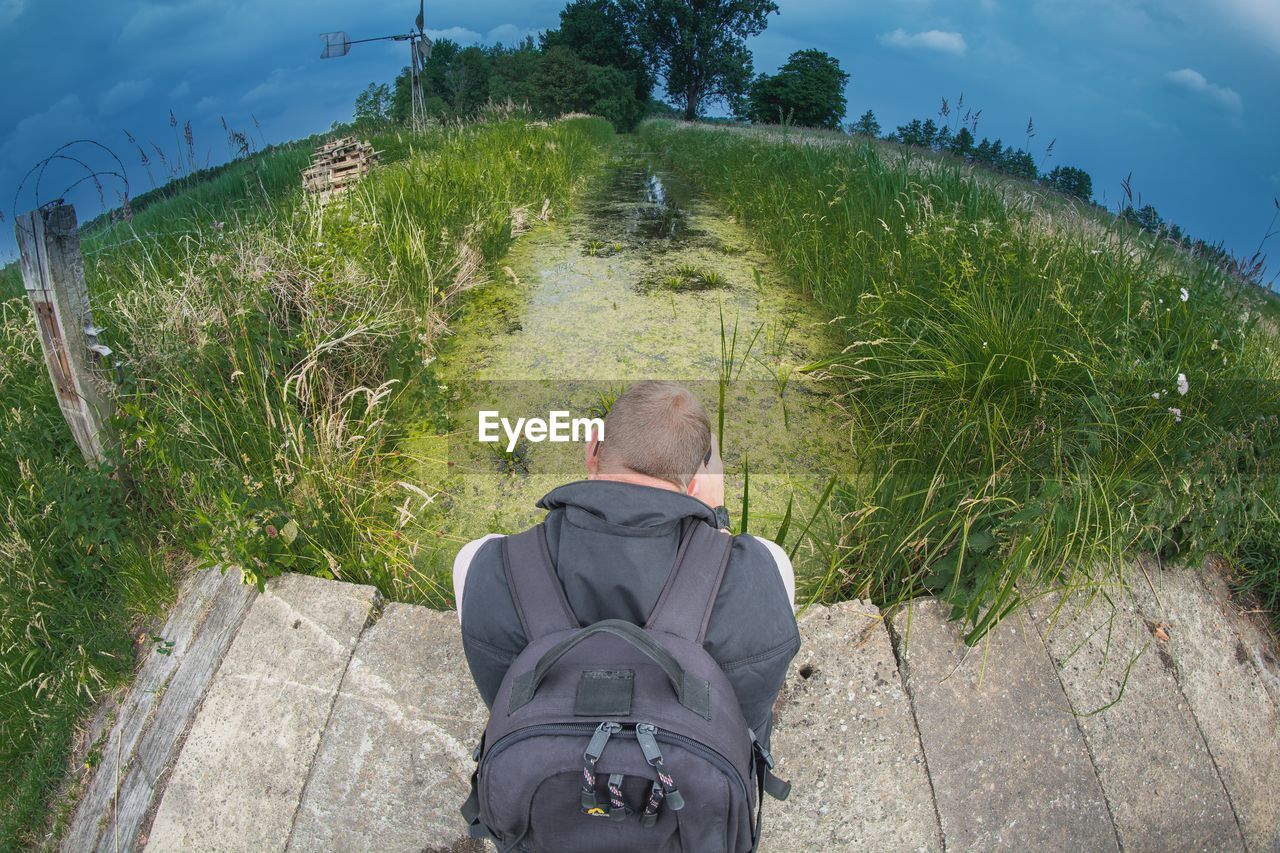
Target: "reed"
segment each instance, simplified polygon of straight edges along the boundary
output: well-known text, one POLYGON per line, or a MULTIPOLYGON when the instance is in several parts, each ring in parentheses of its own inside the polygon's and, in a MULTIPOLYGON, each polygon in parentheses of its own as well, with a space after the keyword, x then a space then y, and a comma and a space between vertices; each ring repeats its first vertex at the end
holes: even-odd
POLYGON ((118 451, 107 468, 87 471, 67 433, 47 378, 29 308, 20 296, 0 304, 0 622, 0 849, 38 844, 78 717, 95 697, 127 681, 134 657, 130 631, 171 601, 176 577, 194 566, 220 566, 256 584, 287 569, 376 585, 391 599, 443 604, 448 595, 413 567, 416 520, 435 495, 431 485, 412 482, 399 440, 407 430, 396 398, 432 358, 459 293, 485 280, 533 211, 559 211, 601 163, 612 130, 604 120, 581 118, 535 126, 514 115, 492 115, 479 123, 373 140, 400 155, 323 209, 297 187, 306 149, 280 149, 242 162, 171 196, 160 194, 128 222, 103 219, 85 234, 86 274, 95 312, 124 371, 118 392, 118 451))
POLYGON ((1192 560, 1212 551, 1232 557, 1243 583, 1276 603, 1275 555, 1280 549, 1280 348, 1256 294, 1220 270, 1113 219, 1074 215, 1069 201, 975 174, 963 164, 870 142, 822 138, 808 145, 802 133, 750 134, 653 121, 639 133, 663 163, 690 179, 742 220, 798 287, 823 305, 843 333, 847 346, 820 366, 844 383, 843 401, 860 439, 859 476, 837 486, 831 498, 845 519, 827 576, 810 579, 810 591, 824 599, 867 596, 887 607, 925 592, 943 596, 966 623, 970 643, 1046 587, 1090 591, 1125 579, 1130 554, 1154 551, 1169 560, 1192 560))

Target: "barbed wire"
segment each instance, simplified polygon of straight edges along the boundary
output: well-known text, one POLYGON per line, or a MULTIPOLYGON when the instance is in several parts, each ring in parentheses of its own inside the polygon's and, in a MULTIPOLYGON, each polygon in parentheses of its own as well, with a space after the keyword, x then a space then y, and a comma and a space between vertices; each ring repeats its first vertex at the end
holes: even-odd
POLYGON ((61 145, 46 157, 36 162, 23 177, 15 191, 11 210, 14 222, 20 225, 19 210, 23 192, 34 174, 35 178, 33 190, 36 209, 61 201, 72 191, 86 182, 92 182, 97 191, 104 213, 108 208, 102 179, 112 179, 121 185, 123 203, 127 207, 130 196, 130 186, 124 162, 107 146, 93 139, 76 139, 61 145), (46 199, 43 188, 43 184, 50 165, 58 161, 70 162, 84 170, 85 174, 65 187, 55 197, 46 199), (66 152, 76 146, 88 146, 100 156, 102 152, 114 162, 116 168, 95 168, 86 162, 88 155, 76 156, 66 152))

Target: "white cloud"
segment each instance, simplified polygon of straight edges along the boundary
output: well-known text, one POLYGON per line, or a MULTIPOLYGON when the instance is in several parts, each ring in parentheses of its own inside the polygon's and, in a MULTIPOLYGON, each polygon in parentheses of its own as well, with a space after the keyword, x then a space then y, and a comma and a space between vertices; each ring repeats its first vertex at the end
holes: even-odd
POLYGON ((24 11, 26 0, 0 0, 0 26, 6 26, 14 22, 24 11))
POLYGON ((923 49, 960 55, 967 51, 967 43, 962 33, 937 30, 931 30, 915 33, 908 33, 900 28, 879 37, 880 43, 888 46, 912 49, 923 49))
POLYGON ((172 89, 169 95, 169 99, 176 101, 185 98, 190 92, 190 84, 185 80, 184 80, 172 89))
POLYGON ((1252 36, 1275 52, 1280 52, 1280 4, 1272 0, 1212 0, 1205 12, 1209 15, 1224 15, 1229 19, 1242 31, 1252 36))
POLYGON ((489 30, 485 37, 485 41, 491 43, 498 43, 508 46, 516 45, 527 37, 536 35, 539 31, 537 30, 519 27, 514 24, 506 23, 489 30))
POLYGON ((481 41, 481 33, 458 26, 454 26, 446 29, 440 30, 426 29, 426 33, 432 40, 448 39, 463 45, 473 44, 481 41))
POLYGON ((222 98, 207 96, 200 99, 195 106, 194 111, 198 114, 207 113, 213 111, 222 102, 222 98))
POLYGON ((99 100, 99 113, 104 115, 126 109, 140 102, 152 89, 152 80, 148 78, 141 80, 124 80, 117 83, 108 90, 99 100))
POLYGON ((1194 95, 1221 109, 1238 114, 1243 110, 1243 104, 1240 95, 1232 89, 1211 82, 1202 74, 1194 69, 1184 68, 1166 74, 1165 79, 1174 87, 1194 95))

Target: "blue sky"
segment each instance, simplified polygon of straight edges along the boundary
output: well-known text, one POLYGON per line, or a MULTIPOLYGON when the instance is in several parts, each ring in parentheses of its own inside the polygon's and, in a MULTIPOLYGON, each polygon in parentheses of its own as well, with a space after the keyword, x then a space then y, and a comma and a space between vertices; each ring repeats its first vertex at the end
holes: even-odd
MULTIPOLYGON (((1077 165, 1092 173, 1096 195, 1113 208, 1127 173, 1144 199, 1193 233, 1248 255, 1258 246, 1280 193, 1280 0, 901 0, 894 2, 778 0, 782 12, 752 44, 757 71, 774 71, 793 50, 815 47, 835 55, 850 74, 849 121, 870 107, 886 127, 935 114, 943 95, 983 109, 978 133, 1023 146, 1029 116, 1038 130, 1031 148, 1043 165, 1077 165), (1044 162, 1044 147, 1056 137, 1054 157, 1044 162)), ((346 0, 108 0, 95 4, 62 0, 0 0, 0 78, 6 80, 5 108, 0 114, 0 258, 13 255, 12 211, 15 186, 30 166, 64 142, 84 136, 104 143, 122 156, 136 195, 151 184, 124 132, 172 157, 178 144, 167 117, 191 120, 200 161, 218 163, 230 155, 220 119, 264 144, 308 135, 350 115, 353 98, 370 80, 389 81, 408 57, 400 44, 359 45, 344 59, 320 62, 318 32, 345 29, 357 38, 403 31, 417 12, 413 0, 360 4, 346 0)), ((562 1, 483 2, 429 1, 426 26, 460 41, 507 42, 555 25, 562 1)), ((97 212, 97 195, 88 185, 73 197, 85 218, 97 212)), ((34 205, 29 188, 17 204, 21 211, 34 205)), ((45 194, 70 183, 54 175, 45 194)), ((1280 238, 1268 245, 1280 257, 1280 238)), ((157 179, 166 170, 152 162, 157 179)))

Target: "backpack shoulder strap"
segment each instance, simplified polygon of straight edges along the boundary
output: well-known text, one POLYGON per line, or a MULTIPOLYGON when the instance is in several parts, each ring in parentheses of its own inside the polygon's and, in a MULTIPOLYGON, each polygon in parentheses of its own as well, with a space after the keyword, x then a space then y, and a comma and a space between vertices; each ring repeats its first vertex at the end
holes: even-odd
POLYGON ((701 521, 694 521, 691 529, 684 538, 674 566, 645 627, 676 635, 700 644, 704 641, 709 619, 724 576, 732 547, 733 537, 701 521))
POLYGON ((551 561, 544 525, 540 524, 524 532, 504 537, 502 541, 502 554, 507 583, 527 641, 531 641, 554 632, 581 627, 568 604, 561 584, 551 561))

